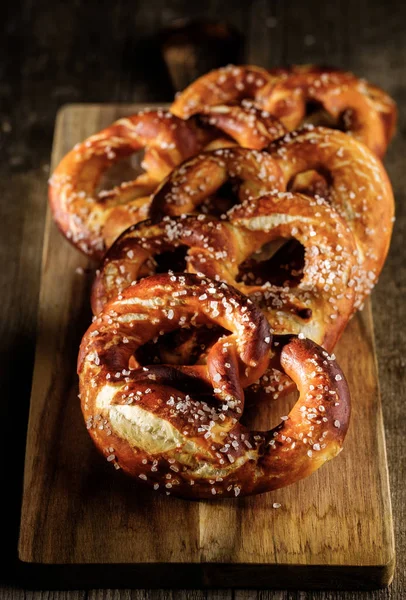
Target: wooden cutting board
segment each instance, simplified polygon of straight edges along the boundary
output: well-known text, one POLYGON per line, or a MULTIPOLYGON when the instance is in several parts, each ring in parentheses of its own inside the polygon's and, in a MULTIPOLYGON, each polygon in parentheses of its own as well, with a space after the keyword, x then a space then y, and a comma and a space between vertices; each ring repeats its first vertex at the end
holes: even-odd
MULTIPOLYGON (((349 381, 353 404, 352 421, 343 452, 311 477, 285 489, 261 496, 231 500, 192 502, 152 494, 116 471, 95 451, 81 416, 75 367, 79 342, 90 321, 89 292, 94 266, 64 240, 53 223, 48 211, 44 244, 36 356, 28 431, 19 550, 20 561, 37 564, 27 568, 31 574, 43 573, 49 587, 54 579, 60 585, 184 587, 366 588, 388 585, 393 575, 395 554, 383 424, 378 383, 370 302, 349 324, 335 353, 349 381)), ((66 106, 58 115, 52 160, 53 168, 74 144, 122 116, 140 109, 140 105, 79 105, 66 106)), ((260 416, 263 427, 268 429, 287 409, 275 402, 270 406, 262 406, 260 416)))

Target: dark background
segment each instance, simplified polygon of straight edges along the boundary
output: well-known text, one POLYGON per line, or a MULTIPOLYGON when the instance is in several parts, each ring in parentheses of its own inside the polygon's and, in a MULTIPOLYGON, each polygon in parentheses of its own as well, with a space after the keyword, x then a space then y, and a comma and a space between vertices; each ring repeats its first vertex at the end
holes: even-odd
POLYGON ((406 270, 404 264, 406 162, 406 135, 403 108, 406 97, 406 4, 394 1, 339 0, 330 2, 257 0, 241 2, 226 0, 200 2, 159 0, 127 1, 18 1, 10 2, 2 19, 0 66, 0 258, 1 313, 0 326, 0 411, 2 458, 0 473, 2 508, 0 515, 1 549, 4 557, 0 564, 0 597, 14 599, 47 597, 72 598, 179 598, 308 600, 330 600, 364 598, 377 600, 405 598, 405 448, 405 306, 406 270), (174 91, 160 54, 157 33, 176 19, 184 16, 225 20, 245 36, 244 61, 250 63, 270 67, 288 63, 317 62, 350 69, 385 88, 398 102, 400 114, 398 133, 385 159, 397 201, 397 221, 390 255, 373 297, 374 315, 394 514, 398 564, 394 582, 389 589, 369 593, 317 592, 150 592, 146 591, 24 592, 25 578, 16 557, 26 424, 34 354, 42 241, 46 206, 46 187, 55 115, 61 105, 74 102, 170 102, 174 91))

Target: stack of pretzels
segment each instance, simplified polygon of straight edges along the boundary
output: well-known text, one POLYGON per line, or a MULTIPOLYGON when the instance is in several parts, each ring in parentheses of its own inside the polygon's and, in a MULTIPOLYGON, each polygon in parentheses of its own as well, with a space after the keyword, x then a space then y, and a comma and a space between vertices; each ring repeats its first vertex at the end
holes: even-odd
POLYGON ((94 320, 82 339, 78 361, 81 403, 86 425, 96 445, 110 463, 158 491, 188 498, 232 497, 260 493, 286 486, 308 475, 340 452, 349 425, 350 397, 346 380, 332 352, 345 326, 375 285, 388 252, 394 217, 394 202, 391 186, 381 161, 396 126, 396 104, 380 89, 350 73, 312 66, 267 70, 252 66, 227 66, 203 76, 178 95, 169 110, 146 110, 122 119, 74 147, 57 166, 50 180, 49 197, 56 224, 73 245, 100 263, 90 296, 94 320), (299 398, 282 422, 269 431, 253 431, 244 424, 244 402, 273 401, 297 386, 299 398), (102 175, 114 162, 143 149, 142 174, 107 191, 98 191, 102 175))

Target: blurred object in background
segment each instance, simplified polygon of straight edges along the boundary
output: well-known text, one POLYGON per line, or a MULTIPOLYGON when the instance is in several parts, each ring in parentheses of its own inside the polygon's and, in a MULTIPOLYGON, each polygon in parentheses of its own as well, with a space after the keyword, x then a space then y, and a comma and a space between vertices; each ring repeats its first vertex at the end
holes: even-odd
POLYGON ((168 69, 175 91, 182 90, 196 78, 213 69, 232 63, 238 64, 242 62, 244 51, 244 39, 242 34, 225 22, 215 21, 192 21, 188 19, 178 19, 160 33, 162 53, 168 69))

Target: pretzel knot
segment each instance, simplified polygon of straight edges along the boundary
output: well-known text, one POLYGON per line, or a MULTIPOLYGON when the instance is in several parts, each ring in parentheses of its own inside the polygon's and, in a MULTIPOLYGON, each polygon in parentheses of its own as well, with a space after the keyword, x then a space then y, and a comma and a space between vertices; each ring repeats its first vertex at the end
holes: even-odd
POLYGON ((250 106, 236 107, 219 106, 205 108, 200 115, 186 122, 167 111, 159 110, 142 111, 134 115, 121 119, 79 144, 65 156, 52 175, 49 187, 49 199, 54 218, 61 230, 69 240, 83 252, 99 259, 123 230, 147 217, 151 194, 162 180, 181 162, 203 150, 238 145, 261 149, 287 131, 278 120, 267 113, 250 106), (97 191, 103 174, 117 161, 145 148, 142 164, 145 173, 110 190, 97 191))
POLYGON ((275 161, 264 152, 242 148, 225 148, 209 152, 201 153, 185 162, 165 179, 156 191, 152 198, 149 214, 155 221, 166 215, 174 216, 198 211, 218 216, 224 215, 236 202, 240 202, 258 197, 274 189, 283 189, 283 179, 281 171, 275 161), (231 187, 226 194, 221 193, 228 183, 231 187))
POLYGON ((239 422, 244 410, 244 389, 266 370, 270 356, 271 335, 265 317, 250 301, 225 284, 188 274, 176 275, 156 275, 128 288, 105 307, 86 333, 82 341, 78 362, 82 407, 88 429, 97 447, 113 465, 140 479, 155 489, 181 496, 195 498, 225 497, 260 493, 287 485, 307 476, 340 451, 347 430, 350 409, 348 389, 343 374, 328 353, 312 342, 288 336, 279 340, 278 358, 282 368, 298 385, 300 397, 288 416, 275 428, 266 432, 250 431, 239 422), (220 326, 225 332, 210 347, 205 361, 198 365, 163 365, 141 366, 136 353, 151 340, 181 328, 211 326, 220 326))
POLYGON ((170 110, 179 117, 186 118, 202 110, 202 106, 240 102, 244 99, 250 99, 260 108, 266 110, 279 119, 291 132, 306 123, 343 129, 364 143, 379 157, 383 156, 395 130, 397 114, 395 102, 383 90, 350 73, 311 65, 296 66, 286 69, 276 69, 268 71, 247 66, 236 67, 231 65, 211 72, 199 78, 178 95, 170 110))
POLYGON ((170 264, 182 256, 177 251, 185 248, 185 261, 175 267, 207 276, 218 281, 225 281, 249 297, 260 306, 275 333, 302 333, 331 351, 354 310, 355 241, 345 221, 324 200, 288 193, 278 193, 249 201, 232 211, 232 223, 217 220, 203 215, 167 218, 157 223, 147 221, 133 226, 122 235, 107 253, 92 290, 93 313, 98 314, 107 302, 142 277, 154 274, 165 256, 170 264), (272 268, 267 253, 269 243, 293 238, 304 246, 304 267, 298 282, 292 285, 284 283, 276 285, 268 280, 272 268), (252 270, 240 268, 249 261, 252 270))
POLYGON ((382 164, 365 145, 339 131, 320 127, 309 126, 300 131, 293 132, 271 144, 268 151, 283 173, 282 191, 294 186, 297 175, 316 171, 324 178, 328 189, 328 201, 346 221, 354 236, 356 244, 356 256, 358 264, 358 271, 353 283, 356 295, 355 305, 358 309, 374 286, 382 269, 389 248, 394 218, 394 199, 390 182, 382 164))
POLYGON ((131 224, 145 218, 150 194, 155 188, 158 182, 170 172, 172 168, 186 158, 198 152, 201 147, 194 130, 189 124, 175 117, 166 111, 141 111, 135 115, 118 120, 110 126, 77 145, 62 160, 51 177, 49 189, 49 196, 54 218, 62 232, 82 251, 96 258, 101 258, 106 245, 106 237, 113 241, 118 234, 131 224), (144 148, 149 149, 148 173, 130 182, 126 182, 110 191, 97 193, 97 187, 103 173, 116 161, 144 148), (115 236, 117 222, 120 230, 115 236))
POLYGON ((355 239, 356 247, 354 251, 358 265, 352 281, 355 293, 355 306, 359 308, 375 284, 382 268, 388 251, 394 219, 394 199, 390 183, 382 164, 366 146, 342 132, 321 127, 308 126, 297 132, 292 132, 270 144, 266 152, 239 148, 228 148, 200 154, 186 161, 163 181, 153 196, 149 212, 154 221, 165 215, 178 215, 199 211, 234 221, 236 207, 244 201, 255 203, 255 199, 270 192, 284 192, 296 189, 300 177, 299 189, 303 188, 303 182, 322 180, 328 202, 345 220, 355 239), (231 195, 229 190, 224 195, 224 186, 231 183, 231 195))
POLYGON ((222 137, 215 137, 204 149, 211 150, 238 145, 244 148, 260 150, 268 146, 270 142, 276 140, 288 132, 279 119, 271 115, 268 111, 258 108, 250 102, 243 101, 241 105, 219 105, 202 107, 197 116, 198 123, 200 123, 220 131, 227 135, 229 139, 222 137))
POLYGON ((277 75, 277 80, 270 81, 259 93, 258 100, 261 105, 281 120, 289 130, 293 130, 306 123, 329 126, 344 130, 366 145, 379 157, 383 156, 395 130, 396 120, 396 106, 393 100, 381 89, 355 77, 352 73, 331 69, 326 69, 312 65, 305 65, 278 70, 272 74, 277 75))
POLYGON ((254 66, 241 66, 229 65, 212 71, 197 79, 182 92, 178 93, 175 100, 170 108, 171 112, 181 118, 187 118, 204 110, 208 106, 234 104, 246 99, 255 101, 261 91, 268 83, 274 79, 267 70, 254 66))

